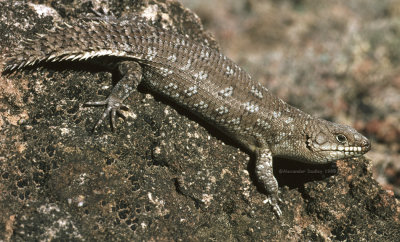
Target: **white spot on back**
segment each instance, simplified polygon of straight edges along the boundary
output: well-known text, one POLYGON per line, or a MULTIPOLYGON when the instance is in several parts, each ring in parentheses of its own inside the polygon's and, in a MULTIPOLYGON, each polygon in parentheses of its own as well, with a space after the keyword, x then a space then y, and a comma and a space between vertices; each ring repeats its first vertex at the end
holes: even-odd
POLYGON ((169 84, 164 86, 164 89, 169 90, 175 90, 179 87, 174 83, 169 83, 169 84))
POLYGON ((167 95, 172 95, 172 92, 178 88, 178 86, 174 83, 170 83, 164 86, 164 90, 163 93, 167 95))
POLYGON ((247 102, 243 105, 245 106, 245 110, 251 113, 258 112, 259 110, 259 106, 256 104, 252 102, 247 102))
POLYGON ((188 59, 187 64, 186 65, 181 67, 180 70, 185 71, 189 70, 189 69, 191 66, 191 59, 188 59))
POLYGON ((258 87, 253 86, 252 85, 251 90, 250 92, 256 97, 260 99, 264 98, 263 97, 262 91, 258 89, 256 88, 258 87))
POLYGON ((208 77, 208 75, 205 71, 201 71, 199 72, 194 74, 193 76, 195 79, 204 80, 208 77))
POLYGON ((239 125, 241 120, 239 119, 241 118, 235 118, 227 121, 228 124, 239 125))
POLYGON ((197 94, 198 90, 197 91, 197 86, 194 86, 190 87, 188 89, 184 90, 184 92, 187 97, 191 97, 193 95, 197 94))
POLYGON ((160 67, 159 70, 161 75, 165 77, 173 73, 174 72, 170 69, 164 67, 160 67))
POLYGON ((220 115, 221 115, 225 114, 229 112, 228 108, 224 106, 220 106, 219 108, 215 109, 216 112, 220 115))
POLYGON ((194 106, 195 107, 199 109, 204 109, 208 108, 208 104, 203 101, 198 102, 200 103, 195 103, 194 106))
POLYGON ((218 94, 221 96, 228 97, 232 96, 233 92, 233 88, 234 87, 230 86, 224 89, 219 91, 218 94))
POLYGON ((168 56, 167 60, 172 62, 176 62, 177 58, 175 54, 174 54, 170 56, 168 56))
POLYGON ((147 52, 147 56, 146 54, 145 59, 150 60, 148 61, 152 61, 157 54, 157 51, 155 47, 148 47, 147 52))
POLYGON ((226 67, 226 72, 224 72, 228 75, 233 75, 234 73, 233 69, 229 66, 226 67))
POLYGON ((293 119, 294 118, 290 117, 286 119, 285 122, 287 124, 291 123, 292 121, 293 123, 293 119))
POLYGON ((269 129, 271 126, 269 123, 264 120, 260 119, 257 119, 256 124, 262 128, 265 129, 269 129))
POLYGON ((281 116, 281 112, 279 112, 273 111, 273 114, 274 118, 279 118, 281 116))
POLYGON ((202 49, 200 55, 200 57, 205 59, 209 59, 209 52, 204 50, 205 49, 202 49))

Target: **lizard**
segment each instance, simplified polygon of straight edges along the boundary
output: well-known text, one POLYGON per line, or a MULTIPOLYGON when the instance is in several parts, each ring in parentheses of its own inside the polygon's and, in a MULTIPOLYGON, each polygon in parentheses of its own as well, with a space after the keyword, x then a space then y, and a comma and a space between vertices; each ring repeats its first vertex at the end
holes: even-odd
POLYGON ((337 160, 360 156, 369 151, 371 147, 370 141, 351 127, 312 116, 292 106, 275 96, 265 87, 251 78, 249 74, 222 53, 202 43, 191 40, 188 36, 151 24, 142 17, 136 15, 123 18, 108 17, 94 18, 87 20, 82 19, 67 23, 57 24, 43 34, 39 34, 33 39, 25 40, 7 56, 3 74, 9 73, 48 62, 78 61, 95 63, 109 71, 117 71, 121 77, 105 100, 85 103, 88 105, 105 106, 105 110, 94 127, 96 129, 110 115, 111 126, 114 130, 117 114, 124 117, 121 111, 129 107, 122 102, 141 84, 204 120, 221 131, 234 141, 240 144, 255 157, 255 172, 258 182, 269 195, 266 200, 279 217, 282 213, 279 204, 279 187, 273 172, 273 157, 282 157, 314 164, 323 164, 337 160))

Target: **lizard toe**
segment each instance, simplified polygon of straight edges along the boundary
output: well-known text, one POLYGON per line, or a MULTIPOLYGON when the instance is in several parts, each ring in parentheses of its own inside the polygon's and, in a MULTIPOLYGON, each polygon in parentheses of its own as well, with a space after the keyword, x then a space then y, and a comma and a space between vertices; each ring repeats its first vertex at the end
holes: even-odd
POLYGON ((123 117, 121 118, 126 119, 126 116, 120 111, 123 110, 129 110, 128 106, 122 103, 120 99, 111 96, 107 98, 107 99, 103 101, 89 102, 85 103, 85 106, 107 106, 105 110, 102 115, 97 122, 94 127, 93 130, 94 131, 101 125, 108 115, 109 117, 110 115, 110 121, 111 129, 115 131, 116 123, 116 119, 117 115, 123 117))
POLYGON ((271 205, 273 210, 278 217, 281 217, 282 213, 282 212, 278 204, 278 201, 281 202, 281 199, 272 197, 267 198, 264 202, 269 204, 271 205))

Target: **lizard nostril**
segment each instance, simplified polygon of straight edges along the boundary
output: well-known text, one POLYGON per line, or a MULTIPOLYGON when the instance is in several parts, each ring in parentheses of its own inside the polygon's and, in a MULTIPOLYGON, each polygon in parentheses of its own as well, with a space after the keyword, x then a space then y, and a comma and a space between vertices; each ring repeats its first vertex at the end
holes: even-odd
POLYGON ((366 139, 364 139, 362 144, 365 150, 368 151, 371 149, 371 144, 369 140, 365 138, 366 139))

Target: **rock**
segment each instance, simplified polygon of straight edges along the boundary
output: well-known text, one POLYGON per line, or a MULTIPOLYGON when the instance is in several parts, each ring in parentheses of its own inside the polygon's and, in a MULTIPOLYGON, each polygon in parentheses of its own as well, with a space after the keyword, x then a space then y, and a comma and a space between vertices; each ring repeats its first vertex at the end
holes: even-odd
MULTIPOLYGON (((313 240, 320 239, 357 240, 361 238, 375 240, 389 240, 399 236, 400 207, 393 195, 383 190, 371 176, 370 162, 364 158, 354 159, 321 166, 315 166, 279 159, 274 161, 276 175, 280 184, 283 215, 279 220, 264 201, 266 197, 257 187, 254 177, 254 162, 228 138, 159 97, 154 97, 145 89, 131 96, 124 102, 132 108, 126 112, 127 120, 118 122, 117 132, 111 132, 106 124, 92 134, 91 129, 102 112, 102 108, 84 107, 83 103, 104 98, 109 93, 113 77, 110 73, 93 68, 88 69, 78 66, 53 65, 15 73, 9 76, 0 76, 1 137, 0 152, 0 239, 5 240, 139 240, 313 240)), ((55 21, 65 18, 75 18, 87 14, 91 6, 84 2, 49 1, 54 8, 3 0, 0 5, 1 55, 11 53, 20 40, 27 39, 52 27, 55 21), (38 12, 45 14, 41 19, 38 12)), ((213 47, 218 48, 213 38, 204 31, 197 16, 177 2, 159 1, 136 3, 128 9, 125 5, 110 4, 107 9, 117 15, 129 13, 144 14, 161 26, 186 34, 213 47)), ((97 8, 97 0, 92 3, 97 8)))

